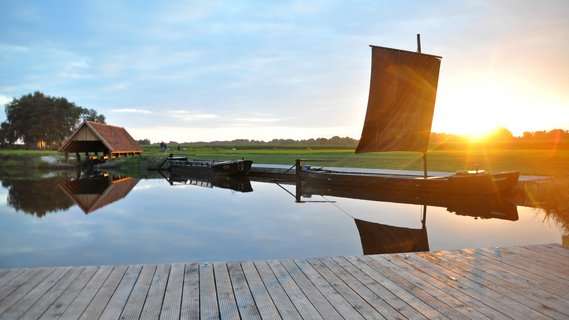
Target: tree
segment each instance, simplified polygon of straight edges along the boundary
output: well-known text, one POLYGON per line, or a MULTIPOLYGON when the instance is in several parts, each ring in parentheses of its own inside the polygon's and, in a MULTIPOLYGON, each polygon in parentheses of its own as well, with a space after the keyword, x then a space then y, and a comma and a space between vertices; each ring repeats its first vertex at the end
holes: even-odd
POLYGON ((59 98, 47 96, 37 90, 32 94, 25 95, 17 99, 15 98, 9 103, 5 107, 6 116, 7 120, 0 125, 0 144, 13 144, 20 139, 28 148, 44 147, 43 146, 50 148, 59 146, 63 142, 65 138, 72 134, 84 120, 105 123, 105 116, 97 114, 94 109, 88 109, 78 106, 64 98, 59 98))

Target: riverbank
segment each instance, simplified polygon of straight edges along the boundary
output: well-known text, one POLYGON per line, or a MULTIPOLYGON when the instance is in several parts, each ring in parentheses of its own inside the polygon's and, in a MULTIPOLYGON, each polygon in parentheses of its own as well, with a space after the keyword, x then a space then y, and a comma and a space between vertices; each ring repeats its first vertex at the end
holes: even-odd
MULTIPOLYGON (((296 159, 314 159, 322 161, 310 161, 309 164, 323 166, 398 170, 422 170, 422 154, 409 152, 395 152, 355 154, 352 148, 340 147, 303 148, 299 147, 239 147, 215 147, 209 146, 180 148, 182 150, 169 150, 163 153, 151 146, 145 146, 143 155, 125 158, 111 159, 101 167, 126 170, 130 173, 137 171, 145 171, 156 167, 171 153, 193 159, 206 159, 219 160, 247 158, 258 164, 272 164, 293 165, 296 159)), ((428 153, 428 169, 434 171, 453 172, 459 170, 480 168, 489 171, 518 171, 523 175, 533 175, 569 178, 569 150, 541 150, 537 149, 519 150, 485 150, 477 149, 460 151, 454 150, 436 150, 428 153)), ((63 154, 53 151, 12 150, 0 149, 0 168, 13 167, 53 168, 74 165, 74 157, 70 156, 69 162, 65 163, 63 154)))

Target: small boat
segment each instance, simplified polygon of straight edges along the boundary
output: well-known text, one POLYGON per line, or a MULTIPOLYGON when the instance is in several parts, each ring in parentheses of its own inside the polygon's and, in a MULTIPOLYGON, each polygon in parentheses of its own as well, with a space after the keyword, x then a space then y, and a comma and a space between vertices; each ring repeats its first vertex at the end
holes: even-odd
POLYGON ((393 189, 412 192, 434 193, 457 194, 495 195, 506 194, 518 184, 519 172, 508 172, 490 173, 481 171, 477 172, 462 171, 446 176, 434 176, 425 178, 421 175, 386 174, 364 173, 357 173, 319 169, 310 169, 303 172, 303 178, 313 183, 341 186, 363 187, 379 189, 393 189))
POLYGON ((472 172, 458 172, 445 177, 436 177, 428 176, 427 165, 427 154, 435 105, 441 57, 421 53, 419 35, 417 34, 418 52, 414 52, 376 46, 370 46, 372 50, 372 57, 370 87, 367 110, 360 140, 354 153, 401 151, 422 152, 423 156, 424 175, 420 176, 388 174, 383 175, 337 172, 326 170, 303 169, 300 173, 305 179, 313 179, 335 183, 392 188, 451 193, 476 194, 505 193, 517 185, 520 172, 504 172, 496 173, 476 171, 472 172))
POLYGON ((253 160, 229 160, 225 161, 207 160, 189 160, 185 157, 169 156, 167 160, 169 164, 169 169, 171 172, 182 173, 190 173, 200 175, 227 176, 246 176, 249 174, 253 160))

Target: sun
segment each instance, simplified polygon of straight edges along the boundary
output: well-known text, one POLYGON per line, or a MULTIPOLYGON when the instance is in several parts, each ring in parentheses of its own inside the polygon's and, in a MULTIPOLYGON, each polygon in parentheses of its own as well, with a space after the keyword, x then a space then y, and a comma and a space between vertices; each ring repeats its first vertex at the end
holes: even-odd
POLYGON ((470 79, 471 81, 468 86, 455 87, 443 89, 438 93, 433 126, 435 130, 466 136, 472 142, 482 142, 491 138, 496 132, 496 128, 503 128, 516 129, 532 121, 521 111, 531 109, 519 88, 515 88, 510 85, 497 80, 492 81, 487 79, 484 83, 479 79, 470 79))

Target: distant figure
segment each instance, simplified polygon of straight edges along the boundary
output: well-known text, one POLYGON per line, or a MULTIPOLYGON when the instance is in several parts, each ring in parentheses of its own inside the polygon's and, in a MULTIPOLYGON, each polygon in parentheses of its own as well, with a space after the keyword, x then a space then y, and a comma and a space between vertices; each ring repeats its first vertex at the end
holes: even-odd
POLYGON ((166 152, 167 148, 167 145, 162 141, 160 144, 160 151, 162 152, 166 152))
POLYGON ((178 145, 177 148, 178 151, 182 150, 180 149, 180 145, 178 145))

